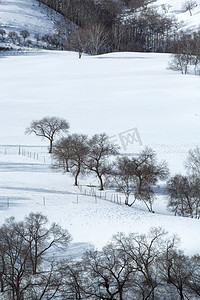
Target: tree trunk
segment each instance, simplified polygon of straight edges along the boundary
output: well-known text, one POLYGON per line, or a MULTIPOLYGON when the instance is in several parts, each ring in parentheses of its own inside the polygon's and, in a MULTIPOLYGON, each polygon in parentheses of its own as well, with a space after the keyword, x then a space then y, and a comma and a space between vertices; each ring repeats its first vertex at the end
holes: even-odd
POLYGON ((70 172, 69 167, 68 159, 66 159, 66 172, 70 172))
POLYGON ((75 176, 75 180, 74 185, 77 186, 78 186, 78 176, 80 172, 80 170, 78 170, 75 176))
POLYGON ((129 205, 129 195, 126 194, 125 197, 125 205, 129 205))
POLYGON ((0 291, 3 292, 4 292, 4 283, 2 275, 0 277, 1 288, 0 291))
POLYGON ((52 153, 53 142, 54 141, 50 139, 49 153, 52 153))
POLYGON ((99 177, 100 185, 100 190, 104 190, 104 188, 102 176, 97 173, 98 179, 99 177))

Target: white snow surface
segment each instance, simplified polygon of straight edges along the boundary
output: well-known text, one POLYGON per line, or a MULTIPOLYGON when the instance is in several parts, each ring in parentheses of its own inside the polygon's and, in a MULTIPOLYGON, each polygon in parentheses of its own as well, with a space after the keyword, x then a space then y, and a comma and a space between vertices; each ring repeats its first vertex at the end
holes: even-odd
MULTIPOLYGON (((97 133, 105 132, 120 145, 120 135, 130 133, 137 128, 142 140, 142 146, 136 141, 130 141, 126 150, 122 148, 121 152, 135 154, 146 146, 150 146, 157 152, 159 160, 163 159, 167 160, 172 174, 184 171, 183 164, 189 150, 199 144, 200 128, 200 77, 180 74, 167 69, 169 57, 167 54, 139 53, 114 53, 93 57, 88 55, 79 60, 76 52, 44 52, 33 55, 0 57, 1 70, 0 75, 0 129, 0 142, 0 166, 1 177, 0 184, 0 223, 4 222, 5 218, 14 215, 20 220, 31 211, 40 211, 47 215, 50 221, 57 222, 72 234, 74 243, 72 247, 77 248, 79 252, 91 245, 100 248, 108 242, 114 234, 120 231, 147 233, 150 227, 161 226, 171 234, 177 234, 181 239, 181 247, 189 254, 199 253, 200 247, 200 224, 198 220, 188 218, 176 217, 166 211, 166 196, 161 188, 154 206, 155 213, 151 214, 138 202, 131 208, 97 198, 97 204, 94 197, 82 195, 80 191, 73 186, 73 178, 69 175, 53 172, 50 167, 50 159, 46 152, 46 147, 39 149, 35 146, 40 144, 40 139, 34 136, 25 136, 24 131, 31 121, 46 116, 57 116, 67 119, 71 124, 70 132, 84 133, 91 135, 97 133), (5 145, 28 145, 33 147, 26 149, 32 152, 32 158, 18 155, 18 148, 5 145), (33 158, 33 153, 40 153, 38 160, 33 158)), ((85 185, 97 183, 92 176, 81 180, 79 184, 85 185)), ((41 145, 49 146, 47 141, 42 141, 41 145)))
MULTIPOLYGON (((199 96, 200 80, 199 76, 184 75, 168 70, 169 54, 137 53, 113 53, 94 57, 85 55, 80 61, 76 53, 68 52, 43 52, 42 54, 12 57, 1 57, 0 85, 1 89, 0 102, 1 106, 0 115, 0 125, 2 129, 0 133, 1 144, 13 145, 11 144, 37 145, 41 140, 33 135, 29 136, 24 135, 25 128, 30 124, 31 120, 39 119, 45 116, 59 116, 68 120, 71 126, 70 132, 82 133, 91 135, 97 133, 105 132, 121 146, 120 135, 137 128, 144 146, 151 146, 158 152, 161 159, 165 158, 169 161, 172 172, 179 172, 183 170, 182 165, 189 149, 199 144, 200 128, 200 107, 199 96)), ((128 145, 127 149, 121 149, 122 152, 131 153, 136 153, 142 149, 138 142, 133 142, 128 145)), ((43 145, 47 145, 47 141, 42 141, 43 145)))

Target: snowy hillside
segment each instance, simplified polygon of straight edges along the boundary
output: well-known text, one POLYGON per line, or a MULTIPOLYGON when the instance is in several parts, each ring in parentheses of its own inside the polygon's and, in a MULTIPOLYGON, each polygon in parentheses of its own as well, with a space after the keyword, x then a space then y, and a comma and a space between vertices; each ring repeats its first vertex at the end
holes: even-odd
MULTIPOLYGON (((198 238, 200 234, 199 220, 174 216, 166 210, 166 196, 162 185, 160 188, 155 205, 155 214, 150 214, 139 202, 131 208, 98 198, 97 200, 74 187, 70 175, 54 173, 50 167, 51 159, 46 152, 47 142, 33 135, 27 136, 23 133, 31 121, 47 116, 57 116, 66 119, 70 124, 70 133, 82 133, 90 135, 106 132, 112 141, 120 146, 122 153, 134 155, 140 152, 144 147, 149 146, 155 150, 159 160, 166 159, 172 174, 184 172, 183 164, 189 150, 200 144, 200 103, 199 99, 200 83, 199 76, 182 75, 168 69, 169 55, 150 53, 113 53, 96 56, 83 55, 82 59, 78 59, 78 54, 74 52, 43 51, 19 56, 8 56, 4 53, 0 58, 1 71, 0 76, 0 147, 0 171, 1 175, 0 192, 0 223, 4 222, 5 218, 14 215, 20 220, 31 211, 40 211, 47 215, 51 221, 57 222, 71 233, 74 239, 74 247, 79 254, 91 244, 101 248, 117 231, 146 233, 153 226, 161 226, 171 233, 181 237, 181 246, 189 255, 200 251, 200 242, 198 238), (29 147, 28 150, 39 155, 39 160, 18 155, 20 145, 29 147), (38 145, 45 148, 38 149, 38 145)), ((0 29, 15 30, 28 29, 33 37, 35 33, 43 34, 53 32, 57 16, 49 9, 34 0, 1 0, 0 5, 0 29)), ((183 12, 182 5, 184 1, 159 0, 152 5, 169 5, 169 14, 174 14, 179 20, 185 22, 183 27, 191 29, 198 28, 200 21, 200 0, 190 16, 189 12, 183 12)), ((96 182, 92 176, 79 181, 85 187, 96 182)))
POLYGON ((41 36, 45 34, 54 33, 56 29, 55 26, 56 22, 62 19, 62 17, 46 6, 42 4, 39 5, 39 2, 35 0, 19 0, 15 1, 7 0, 2 0, 0 3, 0 29, 4 29, 7 33, 11 31, 15 31, 18 33, 22 30, 28 30, 30 33, 30 39, 34 39, 34 35, 38 34, 41 36))
MULTIPOLYGON (((61 16, 50 9, 46 5, 41 4, 36 0, 19 0, 15 1, 7 0, 2 0, 0 3, 0 29, 4 29, 8 31, 14 31, 19 32, 24 29, 30 31, 32 38, 35 33, 42 35, 49 33, 52 34, 55 30, 55 25, 56 21, 60 20, 61 16)), ((200 23, 200 0, 196 0, 197 5, 192 11, 192 15, 190 15, 189 11, 184 12, 183 5, 186 1, 184 0, 175 1, 173 0, 157 0, 151 5, 158 8, 160 12, 175 16, 180 23, 180 27, 184 29, 195 30, 199 29, 200 23)))
MULTIPOLYGON (((164 195, 160 195, 155 204, 155 214, 147 212, 146 208, 138 202, 131 208, 104 200, 104 192, 101 193, 102 199, 83 195, 85 188, 89 193, 89 188, 84 186, 82 192, 73 186, 73 180, 70 175, 58 173, 53 173, 48 163, 41 160, 36 160, 26 157, 17 155, 9 154, 9 147, 0 147, 1 151, 7 149, 7 153, 0 154, 0 169, 1 179, 0 190, 1 194, 0 199, 0 223, 4 222, 5 217, 15 215, 17 220, 22 220, 24 216, 29 214, 29 212, 41 212, 47 216, 51 222, 58 222, 63 228, 67 228, 72 235, 76 248, 71 255, 77 255, 76 252, 80 253, 90 246, 94 245, 99 248, 103 246, 111 239, 112 235, 118 232, 134 232, 147 233, 150 227, 162 227, 172 235, 177 234, 181 239, 180 247, 185 250, 187 254, 194 254, 199 252, 200 248, 200 240, 197 238, 200 234, 199 220, 189 218, 175 217, 167 212, 165 206, 166 200, 164 195)), ((80 178, 80 183, 89 184, 91 179, 87 178, 84 180, 80 178)), ((33 148, 28 151, 39 151, 33 148)))
MULTIPOLYGON (((199 142, 200 130, 199 77, 189 75, 183 76, 167 69, 169 58, 168 54, 126 53, 114 53, 95 57, 85 56, 79 61, 77 53, 63 52, 47 52, 36 56, 5 57, 1 59, 1 68, 6 71, 0 74, 1 90, 1 98, 0 125, 2 129, 0 133, 1 144, 39 144, 41 140, 33 136, 25 136, 24 131, 31 121, 47 115, 54 115, 62 117, 68 120, 71 126, 70 132, 90 134, 105 132, 120 144, 120 135, 127 131, 137 128, 139 132, 143 145, 150 145, 169 159, 172 168, 174 172, 182 170, 182 161, 190 148, 195 147, 199 142), (176 155, 176 160, 172 156, 176 155)), ((142 147, 138 142, 130 145, 121 151, 133 153, 142 147)), ((44 146, 48 144, 43 141, 44 146)))
POLYGON ((196 0, 196 5, 193 10, 192 8, 191 14, 193 14, 191 16, 189 11, 184 11, 184 4, 188 1, 184 0, 177 0, 179 1, 171 0, 157 0, 153 5, 157 6, 161 12, 163 10, 166 14, 173 15, 178 21, 180 25, 179 25, 182 30, 189 30, 191 31, 200 29, 200 0, 196 0))
MULTIPOLYGON (((164 54, 138 53, 115 53, 99 56, 85 56, 80 60, 77 53, 67 52, 44 52, 43 54, 1 58, 1 68, 5 71, 0 74, 1 98, 0 125, 1 129, 0 138, 2 145, 49 145, 35 136, 25 136, 24 131, 31 121, 47 115, 52 116, 56 115, 65 118, 71 125, 70 132, 85 133, 91 135, 96 133, 105 132, 122 147, 122 153, 137 153, 146 146, 151 146, 157 152, 159 160, 164 158, 168 163, 172 173, 183 172, 183 162, 189 149, 199 145, 200 127, 199 76, 183 75, 167 70, 169 55, 164 54), (120 138, 123 134, 134 134, 136 127, 142 141, 142 146, 136 141, 130 141, 127 148, 123 148, 120 138)), ((166 210, 166 197, 161 191, 156 203, 155 214, 148 213, 145 208, 137 204, 133 209, 101 200, 95 201, 94 197, 82 196, 80 190, 77 202, 77 191, 73 186, 72 177, 65 175, 51 172, 49 164, 51 160, 42 157, 39 161, 18 155, 18 146, 13 154, 9 152, 10 146, 2 146, 0 159, 1 185, 1 222, 7 217, 15 214, 19 220, 31 211, 41 211, 48 215, 50 220, 58 222, 69 230, 74 238, 74 242, 83 242, 82 246, 87 248, 88 242, 100 247, 108 241, 116 231, 137 231, 146 232, 151 226, 162 226, 171 233, 175 233, 181 237, 183 247, 187 253, 193 253, 199 251, 200 245, 196 238, 200 233, 199 220, 170 216, 166 210)), ((86 185, 93 183, 93 178, 80 179, 80 184, 86 185)))

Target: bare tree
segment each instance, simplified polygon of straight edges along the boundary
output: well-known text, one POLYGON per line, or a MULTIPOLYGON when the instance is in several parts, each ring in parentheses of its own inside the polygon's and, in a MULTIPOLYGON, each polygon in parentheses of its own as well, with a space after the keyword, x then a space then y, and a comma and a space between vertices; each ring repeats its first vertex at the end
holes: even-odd
POLYGON ((74 176, 75 180, 74 185, 77 186, 78 184, 78 177, 82 172, 82 174, 86 171, 85 164, 89 150, 88 145, 88 139, 87 135, 79 134, 71 134, 73 135, 69 135, 65 138, 63 138, 56 143, 54 148, 53 149, 53 168, 61 169, 68 172, 69 170, 74 176))
POLYGON ((0 29, 1 40, 4 41, 5 39, 6 31, 4 29, 0 29))
POLYGON ((62 277, 62 281, 61 298, 63 300, 83 300, 85 299, 84 295, 86 294, 84 292, 85 288, 85 281, 88 281, 85 277, 86 272, 85 272, 84 268, 84 264, 82 260, 78 261, 73 261, 62 260, 59 267, 60 273, 62 277))
POLYGON ((191 17, 192 15, 192 10, 197 6, 197 2, 193 0, 187 0, 189 1, 185 1, 182 6, 183 10, 185 11, 189 11, 191 17))
POLYGON ((102 252, 92 251, 87 252, 83 258, 82 262, 84 266, 86 274, 88 279, 84 286, 85 298, 94 299, 108 299, 112 300, 119 299, 119 300, 128 299, 128 291, 131 282, 133 285, 133 280, 135 271, 136 271, 130 263, 129 257, 127 257, 127 254, 116 247, 114 243, 111 243, 103 248, 102 252))
POLYGON ((104 47, 106 46, 106 42, 108 35, 107 31, 106 33, 106 27, 99 23, 93 23, 88 26, 87 30, 88 48, 88 52, 93 55, 101 54, 101 53, 105 52, 105 51, 104 47))
POLYGON ((193 273, 193 268, 191 265, 190 258, 185 255, 182 251, 178 250, 174 247, 169 246, 171 247, 167 247, 166 251, 163 257, 160 261, 160 266, 159 264, 161 275, 162 280, 175 289, 173 289, 175 295, 175 299, 185 300, 190 299, 191 295, 190 290, 189 292, 188 286, 191 277, 193 273))
POLYGON ((86 162, 89 150, 88 145, 88 139, 87 135, 79 134, 72 134, 71 137, 70 145, 71 149, 70 162, 70 168, 75 178, 75 180, 74 185, 77 186, 78 184, 78 175, 85 172, 85 162, 86 162))
POLYGON ((156 186, 158 181, 161 180, 165 180, 167 179, 169 174, 169 170, 165 161, 159 162, 157 161, 157 157, 155 152, 150 148, 146 147, 135 160, 133 157, 133 163, 135 164, 134 169, 134 174, 137 178, 137 189, 135 193, 136 200, 137 199, 143 201, 147 208, 150 212, 153 212, 153 206, 152 208, 154 197, 154 192, 153 188, 156 186))
POLYGON ((200 297, 200 255, 197 254, 197 255, 192 256, 190 259, 190 264, 191 268, 190 277, 188 281, 186 283, 191 291, 198 297, 200 297))
POLYGON ((20 35, 22 36, 24 40, 24 45, 26 41, 26 40, 30 35, 29 31, 25 29, 20 31, 20 35))
POLYGON ((53 149, 53 163, 52 167, 56 169, 62 169, 66 172, 70 172, 70 159, 73 154, 72 151, 72 136, 70 135, 66 136, 68 137, 62 138, 55 143, 53 149))
POLYGON ((81 58, 83 52, 85 52, 94 55, 101 54, 99 53, 105 52, 106 41, 108 36, 106 29, 102 24, 94 23, 89 23, 91 24, 87 24, 87 27, 79 28, 72 32, 70 36, 67 40, 66 43, 67 43, 67 47, 71 49, 79 52, 79 58, 81 58))
POLYGON ((62 229, 58 224, 52 223, 50 227, 45 227, 48 223, 47 217, 40 213, 30 213, 25 219, 24 227, 26 228, 26 235, 24 237, 29 245, 30 249, 30 261, 32 268, 33 274, 36 274, 39 266, 44 257, 49 250, 56 247, 66 248, 71 240, 71 237, 67 230, 62 229))
POLYGON ((188 156, 185 163, 185 166, 189 174, 192 174, 197 176, 200 177, 200 149, 197 145, 197 147, 189 151, 188 156))
POLYGON ((142 200, 150 212, 153 212, 154 188, 159 180, 164 180, 168 177, 169 171, 166 162, 157 163, 156 153, 150 148, 146 148, 135 158, 122 157, 117 161, 115 170, 113 173, 115 182, 118 186, 118 190, 123 192, 126 198, 125 200, 125 204, 130 206, 137 200, 142 200), (129 197, 132 193, 135 199, 129 204, 129 197))
MULTIPOLYGON (((130 195, 135 193, 136 188, 137 184, 136 182, 136 178, 134 175, 134 167, 131 159, 127 157, 121 157, 119 158, 118 158, 114 165, 115 167, 113 171, 112 172, 112 177, 114 182, 117 186, 117 191, 122 192, 125 196, 125 203, 126 205, 130 205, 129 203, 129 199, 130 195)), ((135 197, 134 200, 132 204, 131 205, 136 201, 135 197)))
POLYGON ((5 223, 1 226, 0 231, 0 257, 1 261, 0 265, 1 269, 0 271, 1 275, 1 290, 9 299, 14 300, 23 300, 25 292, 29 287, 31 283, 30 270, 28 262, 29 258, 30 250, 28 245, 24 239, 22 233, 24 233, 25 229, 21 223, 16 223, 14 218, 12 217, 7 219, 5 223))
POLYGON ((172 70, 177 71, 181 71, 182 74, 187 74, 188 72, 188 67, 191 60, 191 57, 187 54, 178 53, 176 54, 171 55, 171 61, 169 63, 169 68, 172 70))
POLYGON ((20 38, 18 34, 14 31, 12 31, 8 33, 8 38, 10 38, 13 43, 16 44, 18 42, 20 42, 20 38))
POLYGON ((38 44, 41 39, 41 37, 39 33, 36 33, 34 36, 36 40, 37 44, 38 46, 38 44))
POLYGON ((41 119, 40 120, 32 121, 29 127, 26 128, 25 133, 28 134, 34 133, 34 134, 43 138, 47 138, 49 141, 50 142, 49 153, 52 153, 52 150, 53 142, 55 138, 55 136, 59 135, 62 132, 67 132, 67 131, 69 128, 69 123, 65 120, 58 117, 45 117, 41 119))
POLYGON ((196 175, 190 176, 175 175, 175 176, 170 179, 167 184, 167 190, 169 194, 168 208, 169 210, 174 212, 175 214, 176 215, 193 217, 195 218, 199 218, 200 216, 200 178, 195 176, 196 175))
POLYGON ((45 267, 45 269, 34 275, 34 280, 31 285, 29 290, 26 293, 26 298, 24 299, 39 300, 44 300, 48 299, 49 300, 57 298, 58 294, 60 294, 62 283, 62 279, 61 274, 58 263, 53 261, 51 261, 49 265, 45 267))
POLYGON ((90 139, 88 143, 89 147, 88 160, 86 161, 86 165, 89 170, 95 173, 99 180, 100 184, 100 190, 104 190, 104 185, 103 178, 107 175, 111 173, 112 166, 109 160, 111 155, 116 155, 117 153, 118 148, 110 142, 108 136, 104 133, 100 134, 96 134, 90 139))
POLYGON ((131 282, 131 288, 132 294, 136 294, 136 297, 133 299, 140 299, 145 300, 150 299, 152 300, 159 299, 163 292, 163 290, 160 295, 159 287, 161 280, 158 267, 158 263, 163 253, 165 246, 166 232, 161 228, 151 228, 147 235, 143 234, 132 233, 127 236, 121 232, 113 237, 114 241, 116 247, 125 253, 130 262, 132 269, 136 271, 134 283, 131 282))
POLYGON ((192 35, 184 32, 180 32, 177 36, 176 34, 176 40, 174 44, 173 55, 171 56, 171 60, 169 63, 169 68, 176 71, 181 71, 182 74, 188 74, 191 68, 190 66, 193 65, 195 66, 195 71, 196 73, 196 69, 199 62, 199 57, 198 50, 198 46, 200 43, 200 39, 198 35, 199 34, 192 35))
POLYGON ((35 299, 39 300, 46 299, 46 295, 48 294, 48 299, 52 299, 58 291, 61 284, 60 275, 57 265, 54 261, 51 256, 44 257, 47 255, 47 251, 56 247, 60 247, 65 248, 68 244, 71 238, 68 232, 62 229, 59 225, 53 224, 49 227, 46 227, 47 222, 47 218, 40 213, 31 213, 24 221, 16 222, 14 217, 9 218, 0 228, 0 274, 1 290, 7 298, 5 299, 14 300, 35 299), (45 261, 45 264, 41 264, 45 261))
POLYGON ((78 28, 70 34, 70 35, 66 41, 66 45, 67 49, 75 51, 78 51, 79 55, 79 60, 82 56, 82 52, 83 53, 88 51, 88 41, 87 32, 85 29, 79 28, 78 28))

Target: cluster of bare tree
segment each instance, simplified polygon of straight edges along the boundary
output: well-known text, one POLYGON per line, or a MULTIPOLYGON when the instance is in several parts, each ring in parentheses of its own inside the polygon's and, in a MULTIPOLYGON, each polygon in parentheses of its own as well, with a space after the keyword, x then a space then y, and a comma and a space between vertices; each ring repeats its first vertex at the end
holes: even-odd
POLYGON ((62 229, 59 225, 54 223, 48 226, 48 218, 40 213, 30 213, 23 221, 17 222, 14 217, 9 218, 0 228, 0 291, 5 297, 5 299, 14 300, 22 300, 29 299, 33 300, 50 299, 55 299, 54 297, 58 291, 60 284, 60 274, 57 270, 56 264, 52 256, 52 250, 58 247, 66 248, 72 238, 66 230, 62 229))
MULTIPOLYGON (((114 51, 152 51, 163 52, 170 51, 172 48, 174 33, 176 29, 176 23, 174 19, 158 12, 155 8, 148 8, 148 4, 155 1, 153 0, 124 1, 104 0, 99 1, 93 0, 70 0, 66 1, 58 0, 54 1, 50 0, 38 0, 59 12, 65 17, 76 25, 72 30, 68 30, 66 36, 65 49, 79 51, 81 58, 81 53, 84 52, 91 54, 99 54, 114 51)), ((59 29, 60 31, 60 22, 59 29)))
POLYGON ((100 186, 100 190, 104 190, 104 180, 111 173, 112 169, 112 165, 110 160, 110 156, 117 154, 117 147, 110 142, 108 136, 104 133, 100 134, 96 134, 89 139, 87 135, 79 134, 73 134, 61 139, 54 145, 53 152, 53 161, 54 159, 53 167, 61 169, 65 171, 71 171, 75 178, 74 184, 78 186, 78 176, 85 173, 92 172, 96 175, 99 181, 100 186))
POLYGON ((1 295, 5 296, 7 300, 23 300, 27 299, 34 300, 56 299, 65 300, 126 300, 130 299, 137 300, 175 300, 198 299, 200 295, 200 255, 189 257, 177 248, 178 242, 178 237, 169 237, 162 228, 152 228, 147 235, 132 233, 127 236, 122 233, 117 234, 101 251, 91 250, 85 253, 83 257, 75 260, 60 259, 54 259, 55 249, 49 253, 55 246, 61 246, 64 252, 71 238, 68 232, 55 224, 47 227, 47 218, 40 213, 31 213, 24 221, 16 222, 14 218, 8 219, 0 228, 0 273, 1 295))
MULTIPOLYGON (((56 117, 45 117, 39 120, 32 121, 29 127, 26 128, 25 133, 29 134, 33 133, 37 136, 48 139, 50 144, 49 153, 52 153, 52 167, 66 172, 70 172, 74 177, 74 184, 78 187, 78 179, 80 174, 85 175, 91 173, 95 174, 99 181, 100 190, 103 190, 105 183, 125 195, 125 204, 129 206, 133 205, 136 200, 142 201, 150 212, 153 212, 153 204, 155 197, 155 188, 158 182, 168 179, 169 175, 169 170, 166 161, 158 162, 156 154, 152 149, 147 147, 136 156, 131 158, 127 156, 117 156, 119 148, 109 141, 109 137, 104 133, 100 134, 96 134, 89 139, 87 135, 81 134, 70 134, 61 138, 53 145, 54 139, 61 133, 66 133, 69 128, 69 124, 66 120, 56 117)), ((188 176, 183 176, 179 174, 170 178, 167 183, 167 191, 169 196, 168 209, 172 211, 177 215, 200 218, 200 150, 197 146, 195 149, 190 151, 188 157, 186 164, 186 168, 188 172, 188 176)))
POLYGON ((173 54, 171 58, 170 67, 173 70, 179 71, 183 74, 191 73, 192 72, 195 74, 200 74, 200 31, 196 31, 198 32, 190 33, 190 34, 182 32, 177 35, 176 37, 176 41, 174 44, 173 54))
MULTIPOLYGON (((86 135, 77 134, 73 134, 61 139, 54 145, 53 152, 53 167, 73 174, 75 178, 75 185, 78 185, 78 178, 79 174, 87 174, 92 171, 98 178, 100 186, 100 190, 104 190, 104 183, 117 190, 125 195, 125 204, 129 206, 133 205, 136 201, 142 201, 150 212, 153 212, 153 204, 155 197, 155 191, 158 181, 166 180, 169 176, 169 170, 165 161, 159 162, 157 160, 156 153, 150 148, 146 148, 136 157, 131 158, 127 156, 118 156, 111 159, 111 155, 116 155, 118 150, 114 145, 110 143, 108 136, 105 134, 95 134, 90 140, 86 135)), ((189 174, 186 177, 179 174, 170 178, 167 183, 167 191, 169 196, 168 209, 172 211, 177 215, 198 218, 200 217, 200 150, 198 147, 189 152, 186 166, 189 174)))
POLYGON ((29 31, 27 30, 21 30, 18 35, 18 33, 14 31, 11 31, 7 33, 6 30, 2 29, 0 29, 0 38, 1 42, 6 42, 10 41, 14 44, 23 45, 29 46, 32 43, 30 39, 28 39, 30 35, 29 31))
POLYGON ((136 200, 143 201, 149 211, 153 213, 153 203, 155 195, 155 190, 156 185, 159 180, 166 180, 169 175, 169 170, 165 161, 158 163, 157 159, 156 154, 152 149, 147 147, 136 157, 131 158, 124 156, 118 158, 114 165, 115 166, 112 172, 112 183, 116 185, 117 190, 124 193, 125 197, 125 204, 130 206, 135 203, 136 200), (131 194, 133 198, 130 204, 129 199, 131 194))
POLYGON ((185 176, 178 174, 174 176, 169 180, 167 184, 167 188, 169 196, 168 208, 176 214, 174 215, 186 216, 194 218, 200 218, 200 148, 196 147, 195 149, 189 151, 189 154, 185 166, 188 172, 188 176, 185 176))
POLYGON ((121 192, 125 195, 125 204, 131 206, 136 200, 143 201, 150 212, 153 212, 153 203, 155 196, 154 188, 159 180, 164 180, 169 176, 169 171, 166 162, 157 163, 156 153, 150 148, 145 148, 137 157, 131 158, 124 156, 112 159, 111 156, 116 155, 118 148, 109 141, 109 137, 104 133, 102 134, 95 134, 90 140, 86 135, 78 134, 73 134, 59 140, 53 147, 53 167, 56 169, 60 169, 66 172, 71 172, 75 178, 74 184, 78 186, 78 178, 79 174, 87 174, 91 172, 97 176, 100 186, 100 190, 104 190, 104 183, 121 192), (130 196, 134 197, 130 203, 130 196))
POLYGON ((96 134, 89 139, 87 135, 81 134, 69 134, 56 142, 53 147, 53 142, 56 136, 63 132, 67 132, 69 127, 68 122, 57 117, 45 117, 39 120, 32 121, 29 127, 26 128, 25 133, 29 134, 33 133, 37 136, 48 139, 50 143, 49 153, 53 153, 53 168, 62 170, 65 172, 71 172, 74 177, 74 184, 78 186, 78 176, 81 174, 88 174, 89 172, 95 174, 99 180, 100 190, 104 190, 104 181, 125 195, 125 204, 131 206, 137 200, 143 201, 150 212, 154 212, 152 208, 154 197, 154 188, 159 180, 165 180, 170 172, 165 162, 157 163, 156 153, 151 148, 147 148, 136 157, 131 159, 126 156, 121 157, 112 161, 111 156, 116 155, 119 149, 114 144, 110 142, 109 137, 104 133, 100 134, 96 134), (133 195, 132 203, 129 202, 130 195, 133 195))
POLYGON ((73 299, 84 300, 86 299, 95 300, 99 299, 104 300, 125 300, 129 299, 138 300, 175 300, 198 299, 200 292, 200 258, 198 255, 191 257, 186 256, 183 252, 177 249, 177 237, 170 238, 166 236, 166 232, 159 228, 154 228, 146 235, 141 235, 133 233, 127 235, 120 233, 114 236, 112 242, 105 246, 101 252, 91 251, 86 253, 80 262, 74 262, 73 267, 69 268, 69 264, 62 263, 66 280, 66 284, 64 288, 64 299, 73 299), (67 294, 65 289, 70 282, 70 286, 67 294))
POLYGON ((20 46, 31 47, 38 47, 50 49, 64 49, 64 43, 63 38, 61 34, 58 29, 58 32, 54 34, 45 34, 41 36, 41 35, 37 33, 31 39, 30 34, 31 33, 27 30, 22 30, 18 33, 15 31, 11 31, 7 33, 5 29, 0 29, 0 41, 3 42, 7 43, 11 42, 16 45, 20 46))

